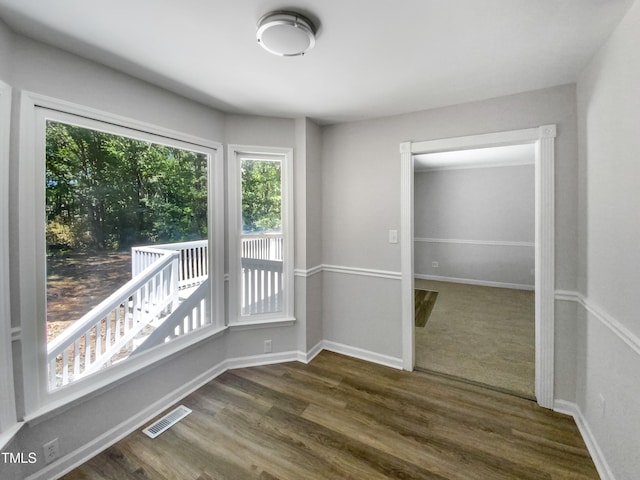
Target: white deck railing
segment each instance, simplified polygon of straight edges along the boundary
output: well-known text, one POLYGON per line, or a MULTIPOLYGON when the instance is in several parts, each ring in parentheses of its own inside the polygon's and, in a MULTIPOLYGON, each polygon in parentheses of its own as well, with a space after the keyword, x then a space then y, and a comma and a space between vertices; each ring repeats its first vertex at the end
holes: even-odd
MULTIPOLYGON (((212 323, 207 307, 208 242, 204 240, 132 248, 132 279, 51 341, 47 347, 47 360, 50 389, 59 388, 115 362, 128 357, 134 352, 141 351, 212 323), (198 287, 186 298, 180 291, 189 292, 189 287, 198 287)), ((242 238, 242 314, 247 315, 279 312, 282 308, 283 265, 282 260, 283 239, 281 235, 257 235, 242 238)))
POLYGON ((179 271, 179 288, 182 289, 196 286, 203 282, 208 276, 208 240, 195 241, 137 247, 132 247, 132 277, 134 277, 151 263, 161 256, 169 252, 180 252, 179 271))
POLYGON ((132 352, 132 356, 143 352, 158 345, 162 344, 193 331, 211 324, 212 319, 208 312, 208 295, 209 281, 207 279, 194 290, 192 294, 179 305, 167 320, 166 320, 148 336, 141 345, 132 352))
POLYGON ((269 234, 267 235, 247 235, 242 237, 241 264, 242 268, 241 283, 241 315, 249 315, 271 313, 281 311, 282 307, 283 265, 283 236, 279 234, 269 234))
POLYGON ((270 234, 266 235, 247 235, 242 237, 242 250, 241 257, 246 258, 269 260, 277 260, 282 261, 283 245, 283 238, 282 234, 270 234))
POLYGON ((283 262, 276 260, 266 260, 250 258, 242 258, 242 294, 241 303, 243 315, 248 315, 270 313, 281 311, 282 284, 283 262))
POLYGON ((167 313, 178 304, 178 274, 179 252, 169 252, 158 258, 145 268, 134 278, 103 301, 48 344, 47 358, 50 390, 65 385, 128 355, 133 338, 137 335, 149 324, 167 313))

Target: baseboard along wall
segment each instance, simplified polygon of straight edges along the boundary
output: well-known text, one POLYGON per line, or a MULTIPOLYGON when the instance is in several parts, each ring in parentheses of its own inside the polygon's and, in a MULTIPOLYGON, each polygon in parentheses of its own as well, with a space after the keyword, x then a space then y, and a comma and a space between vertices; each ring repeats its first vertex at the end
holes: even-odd
POLYGON ((578 405, 574 403, 561 400, 556 400, 554 404, 554 411, 573 417, 574 420, 587 447, 598 472, 602 480, 615 480, 613 473, 598 443, 578 405))
POLYGON ((77 450, 66 455, 30 476, 25 480, 47 480, 64 475, 130 434, 144 426, 168 408, 228 370, 295 361, 308 363, 324 350, 335 352, 398 369, 402 369, 402 359, 383 355, 355 347, 328 341, 322 340, 307 352, 297 351, 292 351, 264 354, 226 359, 167 395, 157 400, 126 421, 114 427, 77 450))
POLYGON ((485 280, 471 279, 460 278, 441 276, 429 275, 414 273, 414 278, 424 280, 438 281, 474 285, 492 287, 533 291, 536 287, 534 285, 518 284, 513 283, 497 282, 485 280))

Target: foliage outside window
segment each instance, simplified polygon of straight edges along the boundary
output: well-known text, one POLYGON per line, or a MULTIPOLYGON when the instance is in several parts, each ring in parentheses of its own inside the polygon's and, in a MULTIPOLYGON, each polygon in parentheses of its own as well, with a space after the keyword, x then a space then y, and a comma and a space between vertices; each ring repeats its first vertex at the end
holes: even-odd
POLYGON ((46 157, 47 242, 49 251, 86 252, 115 252, 129 249, 132 245, 175 242, 207 238, 207 157, 202 154, 62 123, 49 121, 47 125, 46 144, 46 157))
POLYGON ((242 218, 244 234, 271 232, 280 232, 282 228, 281 205, 281 173, 279 161, 271 161, 244 159, 241 164, 242 186, 242 218))
POLYGON ((288 203, 291 196, 289 179, 291 175, 291 150, 279 148, 251 147, 230 146, 232 160, 229 165, 230 181, 230 216, 232 223, 230 250, 230 266, 233 276, 230 286, 231 303, 230 308, 231 322, 254 322, 291 321, 293 317, 291 287, 293 283, 291 227, 293 223, 291 207, 288 203))
POLYGON ((49 389, 55 389, 211 323, 211 316, 203 305, 208 295, 208 154, 56 121, 48 120, 46 124, 45 169, 47 272, 47 324, 49 389), (190 307, 181 309, 182 302, 190 307))

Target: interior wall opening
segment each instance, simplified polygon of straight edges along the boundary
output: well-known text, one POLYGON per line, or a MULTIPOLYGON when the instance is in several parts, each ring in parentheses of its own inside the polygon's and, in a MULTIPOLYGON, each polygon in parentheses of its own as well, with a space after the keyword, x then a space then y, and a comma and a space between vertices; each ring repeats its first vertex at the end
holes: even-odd
POLYGON ((535 301, 535 397, 538 404, 546 408, 554 408, 555 351, 555 183, 554 177, 556 125, 551 124, 530 128, 432 140, 400 143, 400 217, 401 277, 403 368, 411 372, 415 366, 414 255, 414 155, 512 145, 532 144, 535 152, 535 301))
POLYGON ((527 398, 535 398, 535 145, 524 144, 420 154, 414 156, 413 169, 414 272, 415 368, 455 377, 527 398))

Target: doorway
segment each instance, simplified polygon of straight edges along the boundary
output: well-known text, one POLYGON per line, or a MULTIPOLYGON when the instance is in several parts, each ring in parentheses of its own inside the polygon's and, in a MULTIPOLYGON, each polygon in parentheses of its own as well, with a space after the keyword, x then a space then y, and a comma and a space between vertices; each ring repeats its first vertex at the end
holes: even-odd
POLYGON ((524 144, 532 144, 535 152, 535 305, 535 396, 540 406, 553 408, 554 353, 554 154, 555 124, 534 128, 419 142, 405 142, 400 145, 401 161, 401 235, 403 366, 406 370, 413 370, 415 365, 414 290, 415 286, 414 253, 414 159, 416 155, 439 152, 524 144))
POLYGON ((535 368, 534 247, 535 223, 535 153, 533 143, 414 155, 414 225, 415 367, 477 383, 526 398, 534 399, 535 368))

